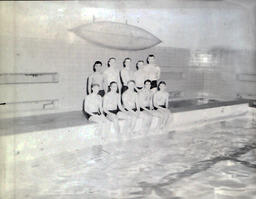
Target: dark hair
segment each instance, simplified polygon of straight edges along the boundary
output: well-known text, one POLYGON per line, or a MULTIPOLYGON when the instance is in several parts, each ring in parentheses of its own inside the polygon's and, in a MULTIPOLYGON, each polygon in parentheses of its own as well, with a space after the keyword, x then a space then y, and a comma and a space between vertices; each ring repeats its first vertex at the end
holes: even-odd
POLYGON ((137 60, 136 67, 137 71, 138 69, 138 63, 142 62, 143 63, 145 62, 143 60, 139 60, 138 62, 137 60))
POLYGON ((149 60, 148 62, 149 57, 156 57, 152 54, 150 54, 149 56, 148 54, 147 60, 146 58, 147 64, 149 64, 149 60))
POLYGON ((135 85, 135 81, 134 80, 130 80, 127 82, 127 86, 130 82, 133 82, 135 85))
POLYGON ((96 61, 93 66, 93 71, 96 72, 96 70, 95 66, 98 64, 100 64, 102 67, 102 62, 100 61, 96 61))
POLYGON ((123 63, 123 67, 126 67, 126 61, 129 60, 131 61, 131 58, 128 57, 124 59, 123 63))
POLYGON ((119 90, 117 82, 116 81, 112 81, 111 83, 110 81, 108 93, 111 89, 110 87, 114 84, 116 84, 117 86, 117 91, 115 92, 119 93, 119 90))
POLYGON ((162 84, 166 85, 166 82, 164 81, 160 81, 157 88, 158 88, 159 91, 160 89, 160 85, 162 84))
POLYGON ((100 86, 99 84, 92 84, 91 87, 91 92, 93 92, 92 88, 95 86, 101 87, 100 86))
POLYGON ((151 85, 151 80, 148 79, 144 81, 144 86, 148 81, 151 85))
POLYGON ((112 59, 116 60, 116 58, 112 57, 108 59, 107 66, 110 67, 110 62, 112 59))

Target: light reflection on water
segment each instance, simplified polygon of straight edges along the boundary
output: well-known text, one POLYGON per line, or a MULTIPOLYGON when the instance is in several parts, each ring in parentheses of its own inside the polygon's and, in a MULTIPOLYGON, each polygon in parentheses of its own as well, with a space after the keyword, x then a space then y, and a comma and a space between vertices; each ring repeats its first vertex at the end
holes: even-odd
POLYGON ((171 133, 164 135, 159 135, 102 146, 100 145, 73 152, 44 157, 30 162, 22 162, 17 166, 16 181, 16 194, 21 198, 29 198, 33 199, 42 198, 46 199, 61 198, 100 198, 162 198, 179 199, 183 198, 196 199, 223 199, 232 198, 254 199, 256 194, 256 138, 255 124, 250 123, 245 117, 231 121, 223 121, 213 124, 209 124, 199 129, 171 133))

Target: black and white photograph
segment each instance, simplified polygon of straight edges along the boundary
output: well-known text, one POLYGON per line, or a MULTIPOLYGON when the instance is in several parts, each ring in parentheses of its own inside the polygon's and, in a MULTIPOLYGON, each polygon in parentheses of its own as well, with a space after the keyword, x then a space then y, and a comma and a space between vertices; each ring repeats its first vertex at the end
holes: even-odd
POLYGON ((0 199, 256 199, 256 0, 68 0, 64 1, 0 1, 0 199))

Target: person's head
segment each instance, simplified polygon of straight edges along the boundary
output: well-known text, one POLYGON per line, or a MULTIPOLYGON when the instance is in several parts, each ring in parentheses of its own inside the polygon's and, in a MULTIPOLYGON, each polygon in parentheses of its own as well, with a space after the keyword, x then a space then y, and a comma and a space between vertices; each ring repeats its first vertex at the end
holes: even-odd
POLYGON ((136 64, 136 69, 138 70, 142 68, 140 67, 144 65, 144 61, 143 60, 139 60, 136 64))
POLYGON ((132 91, 135 87, 135 81, 133 80, 129 80, 127 83, 128 89, 132 89, 132 91))
POLYGON ((92 93, 96 93, 97 94, 99 92, 100 86, 99 84, 92 84, 91 88, 92 92, 92 93))
POLYGON ((158 90, 164 91, 166 88, 166 83, 164 81, 160 81, 158 85, 158 90))
POLYGON ((117 82, 113 81, 110 83, 110 91, 115 92, 119 93, 118 92, 118 86, 117 82))
POLYGON ((151 81, 148 79, 144 81, 144 88, 149 89, 150 89, 151 85, 151 81))
POLYGON ((151 55, 148 55, 147 60, 147 64, 154 64, 155 62, 155 56, 153 54, 149 54, 151 55))
POLYGON ((111 66, 115 66, 116 62, 116 58, 112 57, 110 58, 109 59, 107 63, 107 66, 110 67, 111 66))
POLYGON ((124 59, 123 63, 123 67, 129 69, 130 67, 131 59, 128 57, 124 59))
POLYGON ((99 71, 101 70, 102 66, 102 62, 100 61, 96 61, 93 66, 93 70, 94 72, 99 71))

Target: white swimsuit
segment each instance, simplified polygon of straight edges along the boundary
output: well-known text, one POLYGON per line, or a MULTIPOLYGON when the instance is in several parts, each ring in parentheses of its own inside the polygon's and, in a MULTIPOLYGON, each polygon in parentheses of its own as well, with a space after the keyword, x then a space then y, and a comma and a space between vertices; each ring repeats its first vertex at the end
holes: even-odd
POLYGON ((115 93, 112 93, 110 92, 106 94, 103 99, 104 108, 108 110, 117 110, 118 108, 119 94, 115 93))
POLYGON ((107 85, 111 85, 110 84, 112 81, 119 82, 119 71, 117 69, 113 68, 108 68, 104 71, 103 75, 104 73, 104 80, 106 81, 107 85))
POLYGON ((102 107, 102 100, 101 96, 97 95, 96 96, 92 94, 88 95, 87 95, 85 99, 84 105, 84 109, 85 111, 94 112, 99 112, 99 108, 102 107))
POLYGON ((168 99, 168 95, 170 95, 166 92, 157 91, 154 96, 154 105, 163 106, 167 105, 166 104, 166 100, 168 99))
POLYGON ((139 92, 139 101, 142 106, 147 107, 151 105, 152 99, 152 94, 153 94, 151 90, 148 91, 144 89, 143 90, 139 92))
POLYGON ((124 105, 125 108, 132 109, 136 108, 137 94, 136 92, 127 90, 127 91, 123 93, 122 97, 122 101, 124 105))

